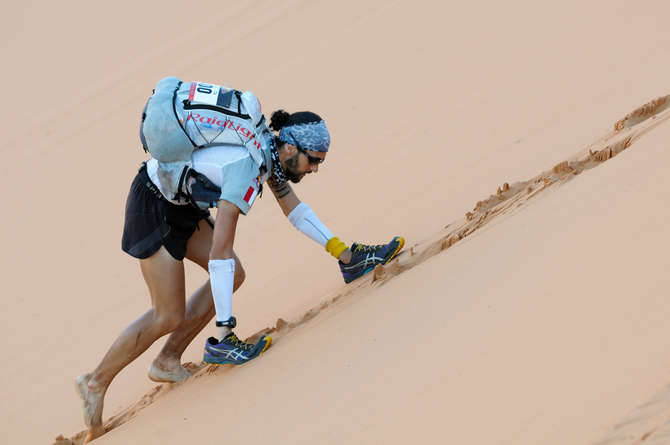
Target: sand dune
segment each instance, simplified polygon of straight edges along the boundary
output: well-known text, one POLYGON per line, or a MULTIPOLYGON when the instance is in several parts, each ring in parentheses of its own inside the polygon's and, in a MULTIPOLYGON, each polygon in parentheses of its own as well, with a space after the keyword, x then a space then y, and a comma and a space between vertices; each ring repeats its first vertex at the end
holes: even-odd
MULTIPOLYGON (((234 301, 240 337, 274 328, 277 342, 261 359, 239 368, 203 369, 184 385, 157 385, 145 377, 161 340, 118 376, 107 393, 105 417, 111 430, 95 443, 207 443, 212 426, 228 426, 227 441, 257 443, 659 443, 666 437, 668 368, 668 200, 668 96, 637 106, 668 91, 670 38, 668 1, 650 0, 635 5, 622 0, 566 1, 444 2, 262 0, 227 4, 205 0, 194 7, 178 2, 48 2, 41 0, 3 4, 1 54, 7 106, 2 109, 2 189, 6 191, 1 235, 3 286, 0 332, 8 365, 0 369, 0 443, 52 443, 57 433, 69 437, 83 428, 79 399, 71 388, 75 376, 93 368, 121 329, 151 305, 137 262, 120 252, 119 240, 128 185, 145 156, 137 137, 138 115, 155 82, 166 75, 231 85, 256 92, 265 111, 312 109, 325 117, 334 139, 326 164, 295 190, 342 240, 378 243, 402 233, 409 242, 398 262, 344 287, 335 262, 289 225, 269 195, 258 201, 238 229, 235 248, 248 274, 234 301)), ((198 368, 209 326, 193 342, 182 359, 198 368)), ((187 263, 187 291, 192 292, 208 279, 203 271, 187 263)))
MULTIPOLYGON (((670 118, 667 101, 670 96, 663 96, 638 108, 615 123, 613 131, 605 135, 568 160, 564 161, 528 180, 502 185, 495 194, 484 200, 477 202, 473 210, 467 213, 464 219, 447 224, 444 230, 421 243, 411 246, 402 253, 389 265, 377 267, 369 276, 344 286, 325 298, 319 305, 311 309, 298 319, 289 321, 278 318, 275 327, 263 329, 250 337, 246 341, 256 341, 261 335, 271 334, 276 344, 298 327, 327 311, 343 297, 354 300, 369 286, 378 287, 405 271, 423 263, 428 259, 450 248, 486 225, 498 219, 508 217, 522 207, 530 204, 546 190, 566 183, 576 176, 602 164, 632 146, 635 141, 670 118)), ((666 443, 670 438, 667 420, 670 416, 670 391, 666 388, 614 426, 611 431, 597 444, 666 443)), ((203 376, 226 376, 234 366, 230 365, 222 366, 189 363, 185 365, 194 375, 188 381, 178 384, 158 385, 133 404, 105 421, 105 430, 109 432, 137 416, 141 411, 173 388, 187 385, 203 376)), ((59 435, 53 445, 83 445, 86 434, 85 429, 69 438, 59 435)))

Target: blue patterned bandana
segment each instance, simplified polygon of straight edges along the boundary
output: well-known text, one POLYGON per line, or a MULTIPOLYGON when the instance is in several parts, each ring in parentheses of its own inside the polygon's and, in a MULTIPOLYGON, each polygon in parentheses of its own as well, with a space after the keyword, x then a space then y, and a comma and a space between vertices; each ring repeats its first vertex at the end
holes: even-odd
POLYGON ((286 126, 281 129, 278 137, 280 141, 290 144, 305 150, 321 152, 327 152, 330 144, 330 135, 325 123, 323 120, 317 122, 303 123, 286 126))

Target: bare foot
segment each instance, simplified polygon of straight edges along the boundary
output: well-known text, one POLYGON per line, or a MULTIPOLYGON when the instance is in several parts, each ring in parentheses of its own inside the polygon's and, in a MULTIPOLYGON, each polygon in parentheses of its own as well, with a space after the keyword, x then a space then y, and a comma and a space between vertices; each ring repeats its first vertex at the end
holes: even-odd
POLYGON ((76 389, 83 401, 83 411, 85 423, 89 429, 85 442, 85 444, 104 434, 105 432, 102 422, 102 413, 104 401, 104 391, 100 392, 92 391, 88 385, 92 374, 83 374, 76 379, 76 389))
POLYGON ((187 379, 191 376, 190 372, 183 367, 178 361, 170 365, 160 362, 157 358, 152 364, 148 373, 148 377, 153 381, 158 382, 176 383, 181 382, 187 379))

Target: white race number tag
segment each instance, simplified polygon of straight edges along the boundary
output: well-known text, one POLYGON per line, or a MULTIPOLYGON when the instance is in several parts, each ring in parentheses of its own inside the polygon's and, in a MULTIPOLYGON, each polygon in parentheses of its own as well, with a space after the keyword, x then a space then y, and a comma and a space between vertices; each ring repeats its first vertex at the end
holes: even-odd
POLYGON ((218 106, 224 106, 221 99, 224 93, 228 91, 228 90, 220 86, 202 83, 200 82, 192 82, 189 93, 189 102, 218 106))

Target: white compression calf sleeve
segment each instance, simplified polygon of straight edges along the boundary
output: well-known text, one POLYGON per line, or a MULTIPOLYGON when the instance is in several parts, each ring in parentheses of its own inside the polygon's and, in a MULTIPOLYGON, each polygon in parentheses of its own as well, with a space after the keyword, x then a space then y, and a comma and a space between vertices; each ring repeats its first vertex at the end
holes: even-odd
POLYGON ((216 312, 216 321, 226 322, 232 315, 232 299, 234 279, 235 263, 235 259, 215 259, 209 261, 208 266, 212 293, 216 312))
POLYGON ((318 243, 325 247, 327 242, 333 237, 333 235, 318 218, 312 209, 306 204, 301 202, 288 216, 289 221, 300 231, 318 243))

